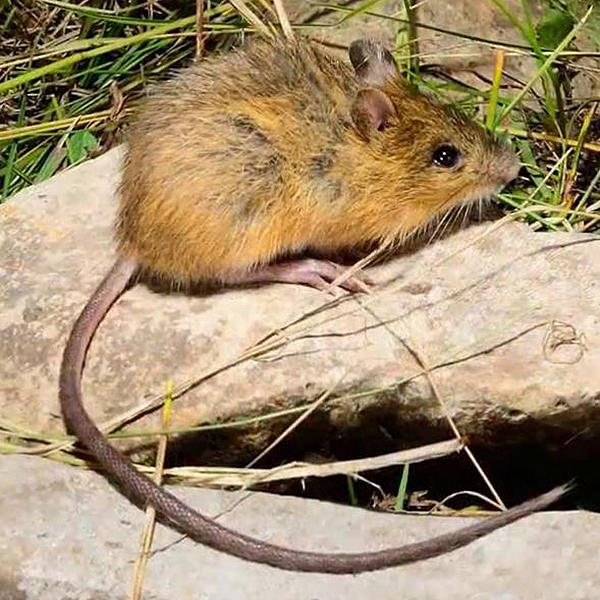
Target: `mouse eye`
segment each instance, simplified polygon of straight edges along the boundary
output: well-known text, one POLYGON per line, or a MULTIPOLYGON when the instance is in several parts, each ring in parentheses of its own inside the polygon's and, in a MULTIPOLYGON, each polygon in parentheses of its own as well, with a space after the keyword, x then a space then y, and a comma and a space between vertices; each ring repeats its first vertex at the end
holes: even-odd
POLYGON ((432 160, 435 165, 445 168, 451 168, 457 165, 460 157, 460 152, 456 147, 450 144, 442 144, 435 149, 432 156, 432 160))

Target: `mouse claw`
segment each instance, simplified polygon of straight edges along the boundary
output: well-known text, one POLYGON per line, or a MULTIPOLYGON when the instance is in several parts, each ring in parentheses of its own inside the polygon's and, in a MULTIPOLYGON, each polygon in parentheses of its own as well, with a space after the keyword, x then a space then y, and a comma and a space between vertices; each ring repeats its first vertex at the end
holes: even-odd
POLYGON ((288 261, 266 265, 236 277, 235 281, 239 283, 278 282, 299 284, 308 286, 337 297, 339 289, 357 293, 373 293, 369 285, 374 282, 360 271, 332 288, 331 283, 346 271, 346 268, 332 262, 318 259, 307 258, 293 261, 288 261))
POLYGON ((363 282, 359 282, 360 288, 361 286, 361 291, 366 294, 372 294, 373 292, 372 288, 367 285, 367 284, 363 282))
MULTIPOLYGON (((344 274, 347 268, 326 260, 312 259, 306 259, 288 263, 287 267, 292 270, 292 277, 298 277, 301 279, 296 283, 303 283, 330 293, 334 290, 344 289, 344 290, 356 293, 371 293, 371 289, 367 285, 366 277, 360 272, 353 275, 342 281, 337 285, 332 287, 332 283, 342 275, 344 274), (318 281, 318 286, 311 283, 318 281)), ((336 290, 335 296, 339 295, 336 290)))

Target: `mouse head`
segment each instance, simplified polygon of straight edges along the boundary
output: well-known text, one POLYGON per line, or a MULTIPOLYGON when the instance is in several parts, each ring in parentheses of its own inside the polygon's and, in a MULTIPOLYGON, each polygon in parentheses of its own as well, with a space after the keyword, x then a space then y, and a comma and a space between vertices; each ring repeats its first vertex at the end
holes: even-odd
POLYGON ((400 187, 404 189, 413 186, 418 192, 418 201, 426 205, 433 215, 457 205, 488 198, 499 191, 518 175, 519 163, 508 142, 499 139, 455 108, 443 105, 428 96, 421 94, 401 76, 391 53, 380 44, 369 40, 359 40, 352 43, 349 50, 349 56, 359 81, 359 90, 354 100, 351 115, 358 135, 373 155, 393 178, 394 163, 403 180, 400 187))

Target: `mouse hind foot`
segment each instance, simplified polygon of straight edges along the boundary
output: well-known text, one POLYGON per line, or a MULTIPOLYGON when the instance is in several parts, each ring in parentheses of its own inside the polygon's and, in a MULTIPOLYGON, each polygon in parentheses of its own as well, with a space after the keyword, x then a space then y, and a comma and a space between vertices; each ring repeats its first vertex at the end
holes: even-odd
MULTIPOLYGON (((326 260, 309 258, 280 262, 268 264, 247 272, 227 278, 230 283, 270 283, 274 282, 299 284, 308 286, 321 291, 331 291, 330 284, 345 272, 347 268, 326 260)), ((369 285, 373 283, 364 273, 359 272, 339 283, 339 287, 351 292, 370 292, 369 285)))

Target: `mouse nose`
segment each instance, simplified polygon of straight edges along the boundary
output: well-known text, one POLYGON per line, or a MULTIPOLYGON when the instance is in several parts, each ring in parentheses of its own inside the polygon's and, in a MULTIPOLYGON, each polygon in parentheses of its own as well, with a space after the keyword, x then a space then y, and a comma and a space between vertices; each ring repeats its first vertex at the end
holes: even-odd
POLYGON ((513 152, 506 166, 505 177, 505 185, 506 185, 518 177, 521 168, 521 164, 516 155, 513 152))
POLYGON ((491 186, 498 192, 515 179, 517 178, 520 170, 520 163, 513 154, 512 156, 502 157, 496 155, 489 162, 486 175, 491 186))
POLYGON ((503 188, 518 177, 521 166, 516 154, 510 145, 505 142, 501 142, 496 146, 495 151, 490 154, 488 158, 488 164, 487 173, 492 183, 499 188, 503 188))
POLYGON ((491 161, 490 167, 496 171, 498 178, 503 186, 508 184, 512 181, 517 178, 520 171, 521 165, 515 152, 506 139, 499 139, 497 142, 497 148, 499 151, 495 156, 491 157, 491 161))

